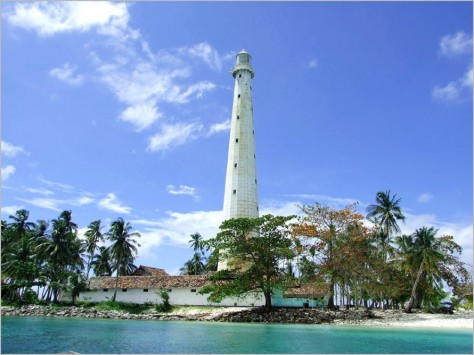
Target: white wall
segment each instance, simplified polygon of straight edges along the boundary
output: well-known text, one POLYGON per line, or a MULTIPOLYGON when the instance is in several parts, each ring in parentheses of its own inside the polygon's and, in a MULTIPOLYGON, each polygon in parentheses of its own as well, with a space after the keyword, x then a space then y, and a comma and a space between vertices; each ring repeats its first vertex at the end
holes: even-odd
MULTIPOLYGON (((262 306, 265 302, 262 293, 256 293, 256 296, 249 296, 243 299, 226 298, 221 303, 209 303, 207 300, 208 295, 202 295, 195 292, 191 292, 191 288, 173 288, 169 293, 171 305, 197 305, 234 306, 262 306)), ((136 303, 140 304, 150 302, 154 304, 158 304, 162 302, 161 298, 159 295, 159 289, 148 289, 148 292, 144 292, 143 289, 128 289, 124 293, 121 288, 117 290, 117 294, 116 301, 136 303)), ((113 288, 105 292, 101 289, 81 293, 78 299, 79 301, 96 302, 111 300, 113 296, 114 290, 113 288)), ((197 287, 195 290, 200 291, 197 287)))

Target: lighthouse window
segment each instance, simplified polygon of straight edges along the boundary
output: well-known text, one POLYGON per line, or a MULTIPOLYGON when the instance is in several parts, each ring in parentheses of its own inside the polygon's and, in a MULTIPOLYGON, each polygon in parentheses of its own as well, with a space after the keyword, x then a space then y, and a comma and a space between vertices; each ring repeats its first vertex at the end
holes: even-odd
POLYGON ((236 194, 236 190, 233 190, 233 194, 236 194))
POLYGON ((238 117, 237 115, 237 119, 240 119, 239 115, 238 117))
POLYGON ((238 98, 240 98, 240 96, 242 95, 238 94, 238 98))
POLYGON ((236 144, 238 142, 238 138, 236 138, 236 144))
POLYGON ((242 74, 239 74, 239 78, 243 77, 242 76, 242 74))
POLYGON ((237 163, 236 164, 235 162, 234 167, 237 167, 237 163))
POLYGON ((257 184, 257 179, 255 179, 255 183, 257 184))
POLYGON ((254 153, 254 159, 256 157, 254 153))

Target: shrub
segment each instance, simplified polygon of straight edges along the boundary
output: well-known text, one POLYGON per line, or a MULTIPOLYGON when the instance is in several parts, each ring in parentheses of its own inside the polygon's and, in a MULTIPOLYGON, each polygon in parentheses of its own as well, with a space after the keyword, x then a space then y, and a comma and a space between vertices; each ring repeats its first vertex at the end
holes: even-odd
POLYGON ((158 294, 161 298, 162 299, 162 303, 155 306, 156 311, 161 312, 169 312, 172 308, 172 307, 169 301, 170 298, 169 293, 167 289, 161 288, 159 292, 158 290, 158 294))

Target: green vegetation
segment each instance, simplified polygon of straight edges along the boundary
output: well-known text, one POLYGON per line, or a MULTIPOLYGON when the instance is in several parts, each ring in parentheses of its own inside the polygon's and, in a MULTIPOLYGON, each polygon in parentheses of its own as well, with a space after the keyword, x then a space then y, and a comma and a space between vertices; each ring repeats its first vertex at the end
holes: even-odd
POLYGON ((195 233, 190 236, 191 238, 188 242, 193 249, 194 253, 192 258, 186 261, 184 265, 180 269, 180 275, 200 275, 208 273, 210 271, 217 271, 217 263, 214 259, 206 257, 204 249, 206 248, 206 244, 203 239, 200 233, 195 233))
POLYGON ((209 293, 209 300, 215 302, 229 296, 242 296, 254 290, 263 291, 267 307, 271 307, 271 293, 277 288, 305 283, 320 289, 328 288, 328 308, 334 309, 338 306, 377 308, 404 308, 405 312, 411 312, 413 308, 421 308, 430 311, 450 311, 461 304, 469 306, 472 301, 472 274, 459 259, 462 248, 454 242, 452 236, 436 236, 437 232, 434 228, 422 227, 409 236, 401 236, 398 222, 405 219, 400 205, 401 199, 390 196, 390 191, 376 193, 376 204, 368 206, 366 217, 356 211, 356 203, 339 210, 319 204, 300 206, 303 214, 291 227, 291 233, 261 228, 264 217, 268 222, 285 217, 264 216, 259 219, 240 218, 226 221, 220 226, 221 232, 206 243, 211 249, 213 258, 220 257, 229 260, 229 270, 216 273, 211 278, 216 284, 202 288, 200 293, 209 293), (450 303, 442 302, 450 295, 444 290, 449 287, 453 297, 450 303), (369 227, 367 221, 372 223, 374 227, 369 227), (334 304, 339 299, 339 305, 334 304))
POLYGON ((172 309, 172 307, 169 301, 170 298, 169 293, 167 289, 161 288, 159 292, 158 293, 162 300, 162 302, 161 304, 157 304, 155 308, 157 312, 170 312, 172 309))
MULTIPOLYGON (((410 235, 401 235, 398 223, 405 219, 401 206, 401 199, 387 191, 376 193, 376 203, 367 207, 367 217, 356 211, 356 203, 340 210, 319 204, 301 206, 302 215, 298 218, 266 215, 256 219, 240 218, 224 221, 216 237, 205 241, 199 233, 192 234, 189 243, 193 251, 193 256, 180 271, 185 275, 197 275, 216 270, 218 260, 226 259, 229 270, 211 273, 208 278, 213 282, 198 291, 207 295, 210 302, 218 302, 227 297, 244 297, 257 291, 263 293, 267 309, 271 308, 271 295, 277 290, 304 284, 312 285, 316 290, 327 290, 328 308, 335 309, 339 306, 377 308, 403 308, 407 312, 417 309, 448 312, 461 307, 472 309, 472 271, 459 259, 462 249, 451 236, 439 235, 435 228, 422 226, 410 235)), ((168 291, 161 290, 162 303, 157 306, 115 302, 119 276, 128 275, 135 270, 139 233, 133 232, 132 226, 121 218, 112 222, 108 231, 103 234, 100 219, 89 223, 83 242, 77 236, 78 226, 72 221, 72 211, 63 211, 55 220, 30 222, 28 210, 21 209, 1 223, 2 305, 41 304, 58 303, 62 294, 68 294, 74 305, 79 294, 87 289, 89 273, 101 276, 116 276, 113 301, 97 304, 99 308, 111 310, 124 310, 132 313, 154 308, 162 312, 171 310, 168 291)), ((89 303, 79 302, 82 307, 90 307, 89 303)))
POLYGON ((20 209, 13 216, 9 216, 10 224, 2 220, 1 224, 2 294, 2 301, 24 304, 38 303, 41 301, 58 303, 61 293, 70 295, 73 305, 81 291, 87 290, 87 279, 91 268, 99 275, 110 274, 115 271, 117 275, 126 275, 137 268, 132 264, 136 256, 136 241, 131 237, 139 237, 139 233, 130 233, 131 225, 120 218, 113 222, 110 229, 106 234, 107 240, 113 243, 109 246, 98 246, 104 239, 101 230, 100 221, 95 221, 90 224, 85 234, 86 238, 83 242, 78 237, 77 233, 78 225, 72 221, 72 211, 63 211, 58 218, 47 222, 41 219, 35 223, 29 221, 29 214, 28 210, 20 209), (94 255, 98 249, 99 253, 94 255))
POLYGON ((265 306, 268 310, 272 307, 271 296, 273 291, 284 286, 288 278, 279 265, 281 260, 293 258, 294 254, 290 237, 290 232, 287 222, 296 216, 282 217, 275 217, 269 214, 259 218, 252 219, 246 218, 238 218, 229 220, 222 223, 220 233, 214 238, 206 242, 215 252, 212 256, 227 259, 228 270, 218 272, 209 279, 217 281, 216 283, 203 287, 199 292, 203 294, 210 293, 208 299, 213 302, 218 302, 227 297, 241 297, 257 291, 262 292, 265 298, 265 306), (224 278, 225 282, 218 282, 224 278))

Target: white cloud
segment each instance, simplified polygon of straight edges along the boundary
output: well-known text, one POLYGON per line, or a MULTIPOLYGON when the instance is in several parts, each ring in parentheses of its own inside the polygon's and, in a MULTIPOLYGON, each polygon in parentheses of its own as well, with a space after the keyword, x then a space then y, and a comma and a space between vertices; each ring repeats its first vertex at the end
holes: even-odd
POLYGON ((458 98, 460 93, 459 87, 456 82, 451 82, 446 85, 447 86, 442 87, 438 86, 435 86, 432 91, 432 97, 437 100, 442 100, 451 101, 458 98))
POLYGON ((229 131, 231 127, 231 120, 229 119, 225 120, 225 121, 211 125, 208 131, 207 136, 210 136, 214 134, 222 132, 229 131))
POLYGON ((74 187, 70 185, 62 183, 56 182, 55 182, 42 178, 37 179, 42 183, 58 191, 69 193, 71 193, 74 191, 74 187))
POLYGON ((146 150, 151 152, 170 149, 169 148, 184 144, 188 141, 197 138, 197 134, 203 129, 202 125, 195 123, 178 123, 173 125, 163 124, 161 128, 161 131, 151 137, 150 136, 149 144, 146 150))
POLYGON ((30 199, 16 198, 19 200, 38 207, 49 209, 56 211, 62 211, 60 205, 62 205, 66 202, 63 200, 48 198, 38 198, 30 199))
POLYGON ((432 200, 433 199, 433 195, 430 193, 424 193, 417 197, 417 202, 422 203, 426 203, 432 200))
POLYGON ((98 71, 101 76, 101 80, 116 96, 118 100, 128 106, 118 117, 122 120, 132 123, 138 131, 148 128, 163 115, 158 108, 159 102, 168 102, 174 104, 185 104, 193 99, 202 97, 205 93, 214 89, 216 85, 208 81, 203 81, 187 85, 178 84, 177 80, 188 78, 191 74, 190 70, 186 67, 162 69, 158 70, 154 63, 132 58, 139 54, 133 50, 131 45, 127 58, 121 57, 112 63, 102 64, 98 67, 98 71))
POLYGON ((26 191, 33 193, 35 193, 40 194, 45 196, 54 195, 54 192, 50 190, 43 188, 27 188, 26 191))
POLYGON ((445 87, 435 86, 432 91, 432 96, 434 100, 441 101, 454 101, 461 97, 461 95, 469 90, 472 90, 473 76, 473 69, 471 65, 464 75, 460 78, 447 84, 445 87))
POLYGON ((472 90, 473 82, 473 67, 471 66, 460 80, 461 80, 461 86, 464 87, 471 88, 472 90))
POLYGON ((212 69, 216 71, 222 71, 222 60, 217 51, 211 46, 207 43, 200 43, 188 48, 182 48, 181 51, 185 52, 193 57, 197 57, 201 59, 212 69))
POLYGON ((13 165, 9 165, 5 167, 2 167, 1 170, 1 179, 4 181, 8 179, 10 177, 15 173, 16 169, 13 165))
POLYGON ((158 110, 154 102, 149 102, 130 106, 126 109, 120 114, 119 118, 124 121, 129 122, 135 125, 137 131, 141 131, 151 126, 155 121, 163 116, 158 110))
POLYGON ((104 209, 121 214, 130 214, 132 208, 124 206, 122 204, 113 193, 108 193, 106 197, 98 201, 97 206, 104 209))
POLYGON ((34 31, 41 36, 47 36, 74 31, 84 32, 96 28, 100 34, 116 35, 127 26, 129 17, 127 4, 123 3, 104 2, 94 1, 80 1, 74 2, 44 2, 18 3, 9 11, 5 15, 7 20, 11 25, 34 31))
POLYGON ((1 213, 7 215, 7 216, 14 215, 15 215, 16 211, 23 209, 24 209, 24 206, 14 205, 10 205, 12 206, 2 206, 1 209, 1 213))
POLYGON ((167 185, 166 189, 168 193, 175 195, 185 195, 196 196, 196 188, 190 186, 184 185, 180 185, 179 188, 177 188, 173 185, 167 185))
POLYGON ((318 61, 316 59, 312 59, 308 64, 308 68, 312 69, 317 67, 318 65, 318 61))
POLYGON ((170 92, 169 92, 167 97, 168 101, 175 103, 183 104, 189 102, 191 98, 202 98, 205 92, 213 90, 217 86, 213 83, 208 81, 203 81, 188 86, 184 91, 180 88, 178 86, 174 86, 170 92))
POLYGON ((22 153, 27 154, 23 147, 17 146, 15 146, 7 142, 2 140, 1 143, 1 152, 6 156, 4 157, 12 158, 16 157, 18 154, 22 153))
POLYGON ((456 34, 443 36, 440 41, 440 50, 441 54, 450 57, 465 54, 471 53, 472 49, 472 35, 469 35, 463 32, 457 32, 456 34))
POLYGON ((82 84, 83 80, 83 76, 81 75, 74 75, 75 71, 77 70, 77 66, 70 66, 70 63, 66 63, 59 67, 50 70, 49 74, 53 77, 57 78, 57 79, 66 83, 74 86, 78 86, 82 84))
POLYGON ((222 221, 222 211, 194 211, 189 213, 167 212, 166 217, 156 220, 132 220, 131 222, 141 235, 140 242, 141 245, 139 253, 140 257, 151 255, 151 250, 165 243, 177 245, 188 245, 189 237, 192 233, 198 232, 206 239, 213 238, 217 234, 219 225, 222 221))
POLYGON ((96 200, 88 196, 81 196, 83 197, 79 197, 74 200, 74 203, 81 206, 82 205, 90 204, 95 202, 96 200))

